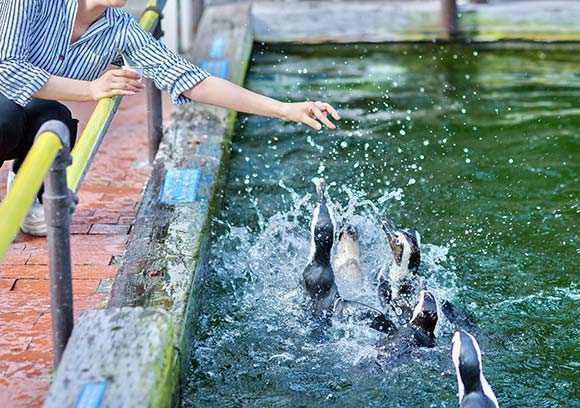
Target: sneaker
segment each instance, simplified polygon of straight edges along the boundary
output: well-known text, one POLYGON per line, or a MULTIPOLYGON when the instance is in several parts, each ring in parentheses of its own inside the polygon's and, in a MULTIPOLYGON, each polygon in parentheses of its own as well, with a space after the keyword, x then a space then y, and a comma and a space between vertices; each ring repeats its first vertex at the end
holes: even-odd
MULTIPOLYGON (((26 217, 19 228, 25 233, 34 236, 47 236, 47 228, 45 220, 43 206, 36 196, 33 202, 26 217)), ((7 192, 12 188, 16 174, 11 170, 10 170, 7 179, 7 192)))

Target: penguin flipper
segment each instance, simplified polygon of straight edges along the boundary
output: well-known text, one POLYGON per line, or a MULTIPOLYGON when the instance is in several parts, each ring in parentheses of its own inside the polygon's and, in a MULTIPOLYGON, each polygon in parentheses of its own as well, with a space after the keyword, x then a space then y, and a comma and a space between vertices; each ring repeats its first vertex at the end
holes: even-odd
POLYGON ((445 317, 456 327, 466 329, 474 329, 478 327, 477 323, 474 318, 464 310, 460 309, 447 299, 442 299, 440 307, 442 312, 445 317))
POLYGON ((383 310, 390 306, 390 304, 392 297, 391 286, 389 280, 379 275, 379 282, 377 290, 378 298, 379 302, 383 309, 383 310))
POLYGON ((396 328, 395 324, 383 313, 379 310, 360 302, 341 299, 335 304, 335 316, 345 321, 365 324, 375 330, 388 334, 392 333, 396 328))

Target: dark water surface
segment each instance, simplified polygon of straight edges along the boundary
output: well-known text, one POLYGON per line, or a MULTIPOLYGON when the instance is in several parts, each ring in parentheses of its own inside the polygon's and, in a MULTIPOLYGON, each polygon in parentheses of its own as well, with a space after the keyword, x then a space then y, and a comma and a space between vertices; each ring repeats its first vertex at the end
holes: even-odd
POLYGON ((421 271, 438 297, 447 296, 470 311, 480 324, 477 334, 484 352, 484 372, 503 407, 580 407, 580 319, 579 250, 580 188, 580 53, 562 50, 485 49, 481 47, 398 46, 357 46, 257 49, 245 84, 252 89, 283 100, 322 99, 336 106, 343 118, 337 130, 317 132, 300 125, 252 116, 239 116, 228 170, 222 210, 215 221, 211 257, 191 373, 184 386, 183 407, 455 407, 457 386, 450 356, 451 325, 444 321, 438 328, 437 348, 413 353, 388 370, 378 370, 374 363, 378 334, 360 327, 336 325, 321 335, 309 323, 299 280, 309 252, 309 222, 314 203, 312 177, 324 176, 330 184, 329 196, 342 204, 361 233, 361 257, 369 282, 360 292, 360 299, 375 305, 372 274, 391 257, 377 219, 389 216, 398 226, 417 227, 422 234, 423 265, 421 271))

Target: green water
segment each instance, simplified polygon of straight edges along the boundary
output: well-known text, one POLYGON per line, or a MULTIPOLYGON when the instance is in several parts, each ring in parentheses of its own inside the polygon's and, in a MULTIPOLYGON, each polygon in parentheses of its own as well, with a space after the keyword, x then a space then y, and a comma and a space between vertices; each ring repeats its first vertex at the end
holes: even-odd
MULTIPOLYGON (((255 51, 246 86, 281 100, 322 99, 336 106, 343 118, 337 130, 318 132, 299 125, 251 116, 238 117, 221 213, 214 222, 212 252, 192 370, 184 386, 183 407, 456 407, 456 381, 450 358, 450 324, 440 324, 436 349, 418 351, 392 369, 378 370, 372 364, 379 335, 363 328, 335 325, 322 338, 314 336, 303 306, 305 299, 298 281, 309 251, 309 218, 314 205, 312 176, 325 176, 331 198, 342 203, 361 232, 362 269, 370 276, 390 256, 376 220, 385 215, 404 227, 416 226, 422 235, 423 274, 438 297, 447 296, 473 314, 479 323, 477 334, 484 352, 484 372, 503 407, 580 407, 580 287, 578 283, 580 196, 580 55, 573 51, 541 49, 489 49, 478 47, 399 46, 362 45, 297 48, 264 48, 255 51)), ((361 300, 376 304, 372 284, 361 290, 361 300)))

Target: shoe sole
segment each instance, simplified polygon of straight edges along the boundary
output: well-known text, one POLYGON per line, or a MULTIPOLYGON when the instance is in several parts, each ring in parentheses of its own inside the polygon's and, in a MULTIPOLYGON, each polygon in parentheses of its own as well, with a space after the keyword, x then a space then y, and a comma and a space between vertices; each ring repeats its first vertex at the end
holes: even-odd
POLYGON ((46 236, 47 234, 47 227, 45 222, 41 221, 36 223, 28 222, 27 223, 26 220, 21 224, 20 228, 23 232, 29 235, 38 236, 46 236))

